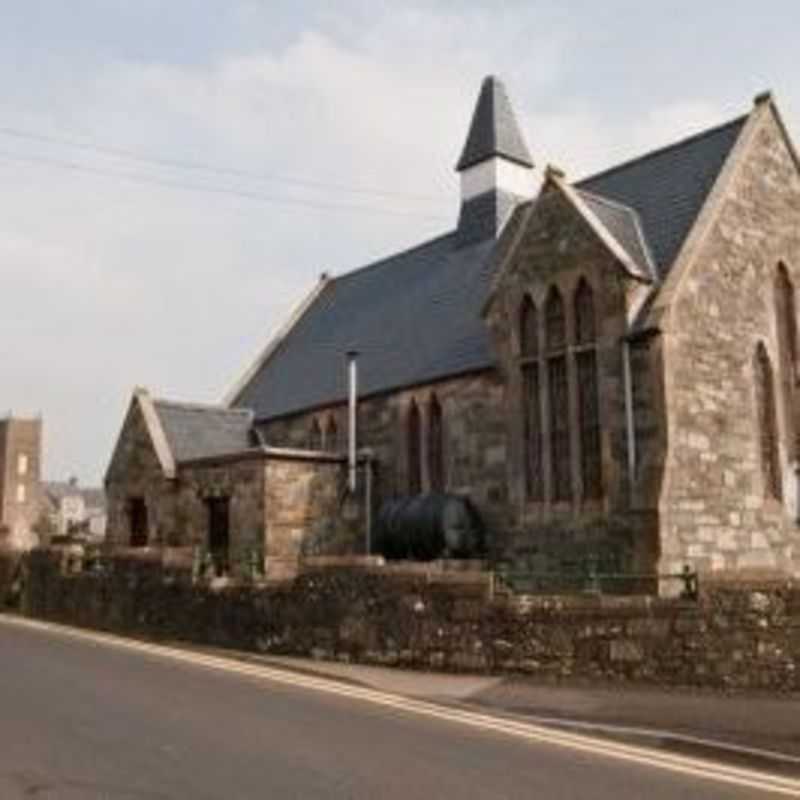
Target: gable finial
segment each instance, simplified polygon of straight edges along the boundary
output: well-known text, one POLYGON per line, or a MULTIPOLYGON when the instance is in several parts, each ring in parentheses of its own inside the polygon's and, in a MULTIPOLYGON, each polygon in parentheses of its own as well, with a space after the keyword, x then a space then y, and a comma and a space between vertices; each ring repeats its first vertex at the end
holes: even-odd
POLYGON ((768 90, 758 93, 754 98, 754 105, 759 106, 773 102, 774 98, 772 90, 768 90))

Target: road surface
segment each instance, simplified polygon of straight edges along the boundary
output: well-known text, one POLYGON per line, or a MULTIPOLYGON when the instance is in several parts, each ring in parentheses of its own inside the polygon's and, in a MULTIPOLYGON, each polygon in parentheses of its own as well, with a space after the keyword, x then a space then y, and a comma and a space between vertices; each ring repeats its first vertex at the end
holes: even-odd
POLYGON ((800 783, 763 781, 758 775, 686 761, 664 762, 661 756, 584 739, 573 739, 517 723, 514 727, 471 712, 448 711, 417 700, 404 700, 328 681, 269 670, 133 643, 126 645, 101 636, 66 631, 0 616, 0 798, 52 800, 159 800, 263 798, 453 798, 463 799, 538 798, 549 800, 643 798, 647 800, 800 796, 800 783))

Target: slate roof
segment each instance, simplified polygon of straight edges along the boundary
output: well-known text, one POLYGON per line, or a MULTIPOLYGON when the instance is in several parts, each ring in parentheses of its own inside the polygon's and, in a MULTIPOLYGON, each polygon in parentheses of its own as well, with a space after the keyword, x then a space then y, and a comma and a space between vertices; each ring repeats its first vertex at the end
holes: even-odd
POLYGON ((645 239, 639 216, 632 208, 592 193, 584 191, 578 191, 580 197, 608 231, 630 256, 639 267, 643 275, 649 276, 653 279, 658 279, 658 272, 645 239))
POLYGON ((240 452, 255 445, 252 431, 253 413, 247 410, 179 403, 156 399, 153 404, 162 426, 173 456, 176 462, 183 462, 201 458, 220 456, 240 452))
MULTIPOLYGON (((492 367, 494 361, 481 311, 490 291, 496 262, 495 239, 490 237, 459 248, 470 237, 458 230, 329 282, 268 359, 262 364, 235 398, 236 405, 253 409, 258 420, 279 417, 346 400, 344 359, 347 349, 360 350, 360 396, 365 396, 492 367)), ((743 117, 584 180, 574 186, 602 222, 637 263, 648 263, 648 249, 662 279, 666 274, 699 213, 747 118, 743 117)), ((498 142, 472 132, 482 129, 480 103, 459 167, 496 147, 498 142)), ((497 85, 485 83, 481 93, 496 97, 497 85)))
POLYGON ((641 220, 646 238, 662 276, 668 271, 699 213, 723 165, 747 119, 745 115, 728 123, 600 173, 577 183, 576 188, 600 195, 628 206, 637 212, 641 220))
POLYGON ((532 167, 533 161, 512 109, 511 104, 503 84, 497 77, 489 76, 483 82, 478 100, 473 115, 467 139, 456 167, 460 171, 496 155, 500 155, 525 166, 532 167))
POLYGON ((345 353, 353 347, 359 351, 359 394, 367 395, 392 387, 417 383, 485 367, 491 360, 488 339, 480 314, 492 274, 490 257, 496 241, 492 238, 458 249, 456 233, 451 233, 357 271, 332 280, 264 366, 236 399, 237 405, 254 409, 259 420, 346 398, 345 353))

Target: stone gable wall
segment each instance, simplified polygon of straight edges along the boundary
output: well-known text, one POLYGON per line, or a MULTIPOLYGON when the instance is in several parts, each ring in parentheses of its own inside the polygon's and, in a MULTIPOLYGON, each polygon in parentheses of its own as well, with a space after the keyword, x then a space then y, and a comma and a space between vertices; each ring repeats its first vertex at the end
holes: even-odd
POLYGON ((128 546, 130 542, 130 526, 128 516, 128 501, 133 496, 144 497, 148 510, 148 543, 156 545, 175 540, 174 522, 175 518, 176 486, 165 478, 151 441, 145 422, 137 403, 133 403, 129 409, 106 478, 107 508, 108 517, 107 530, 107 542, 112 546, 128 546))
POLYGON ((800 534, 795 522, 797 486, 789 455, 790 425, 781 397, 773 292, 778 263, 784 262, 796 287, 800 287, 800 177, 774 119, 769 115, 760 125, 746 159, 721 202, 721 210, 691 269, 677 290, 666 340, 670 444, 665 488, 662 500, 662 566, 668 570, 688 562, 705 571, 739 571, 796 572, 800 563, 800 534), (768 498, 762 477, 753 365, 757 343, 765 343, 774 373, 782 472, 784 480, 784 503, 768 498))
POLYGON ((527 552, 540 569, 558 568, 557 559, 546 559, 537 544, 553 535, 561 538, 565 555, 585 548, 571 546, 595 540, 602 550, 617 533, 633 548, 633 561, 629 566, 641 571, 654 568, 657 549, 657 506, 663 405, 659 388, 660 354, 658 346, 645 342, 632 346, 632 357, 637 445, 640 466, 633 487, 629 480, 627 432, 622 341, 627 331, 628 306, 642 283, 631 279, 580 214, 555 186, 542 197, 498 283, 486 317, 506 381, 505 414, 509 427, 508 479, 511 506, 516 510, 516 550, 523 556, 527 552), (600 408, 603 496, 600 501, 582 498, 575 359, 567 359, 571 407, 571 446, 573 501, 553 503, 549 477, 549 400, 547 390, 547 371, 540 369, 545 502, 532 502, 525 496, 524 471, 523 389, 519 361, 520 353, 519 330, 521 308, 526 295, 534 302, 539 314, 540 334, 544 329, 544 306, 550 288, 556 286, 565 302, 568 343, 575 342, 574 293, 581 279, 588 281, 594 297, 597 337, 598 387, 600 408))

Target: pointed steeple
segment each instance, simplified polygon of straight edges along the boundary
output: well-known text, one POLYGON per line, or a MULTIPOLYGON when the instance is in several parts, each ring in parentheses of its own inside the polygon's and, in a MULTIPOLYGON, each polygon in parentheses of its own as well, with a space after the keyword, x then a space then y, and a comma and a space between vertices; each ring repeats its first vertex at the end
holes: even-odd
POLYGON ((498 236, 517 203, 533 197, 535 178, 531 156, 514 114, 504 86, 498 78, 489 75, 483 82, 477 104, 475 108, 466 142, 456 168, 460 175, 461 187, 461 206, 457 233, 459 244, 466 245, 498 236))
POLYGON ((467 139, 456 168, 460 172, 490 158, 498 156, 529 168, 535 166, 514 114, 503 83, 496 76, 488 76, 483 81, 478 101, 474 111, 467 139))

